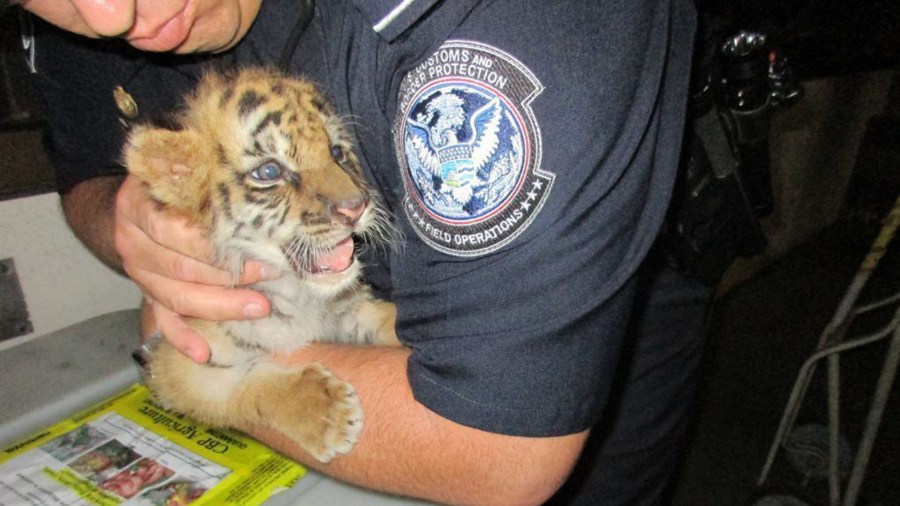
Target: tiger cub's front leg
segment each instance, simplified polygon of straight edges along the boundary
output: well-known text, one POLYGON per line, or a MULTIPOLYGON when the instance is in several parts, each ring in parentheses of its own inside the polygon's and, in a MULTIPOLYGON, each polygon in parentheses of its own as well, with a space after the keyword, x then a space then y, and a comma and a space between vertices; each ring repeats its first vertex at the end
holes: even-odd
POLYGON ((354 342, 361 343, 397 347, 402 346, 396 334, 396 328, 397 309, 393 303, 373 298, 369 298, 362 301, 357 305, 354 312, 343 319, 341 332, 345 335, 351 337, 354 342))
POLYGON ((321 462, 327 462, 337 455, 350 451, 361 433, 363 424, 361 405, 351 384, 334 377, 323 365, 317 363, 283 367, 262 359, 230 366, 214 362, 210 365, 195 363, 166 342, 162 342, 152 356, 151 375, 146 383, 164 406, 206 424, 246 431, 255 426, 269 427, 287 436, 321 462))
POLYGON ((335 456, 351 451, 363 429, 363 410, 352 384, 336 378, 323 364, 312 363, 286 368, 266 361, 256 365, 239 387, 234 404, 242 419, 255 420, 255 424, 264 424, 287 436, 318 460, 327 463, 335 456))

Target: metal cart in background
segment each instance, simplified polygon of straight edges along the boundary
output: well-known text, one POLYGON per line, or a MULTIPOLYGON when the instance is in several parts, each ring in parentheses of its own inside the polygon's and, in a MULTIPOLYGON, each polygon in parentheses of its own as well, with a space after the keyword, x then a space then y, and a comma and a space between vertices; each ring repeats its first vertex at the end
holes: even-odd
POLYGON ((871 303, 859 304, 860 296, 887 250, 900 225, 900 197, 898 197, 884 221, 879 233, 845 293, 831 320, 822 333, 816 349, 800 369, 757 484, 764 485, 780 450, 784 450, 791 464, 805 475, 818 474, 828 478, 830 506, 852 506, 856 504, 900 360, 900 291, 871 303), (889 338, 887 350, 874 392, 855 456, 851 461, 849 446, 841 437, 840 401, 841 353, 889 338), (824 437, 815 436, 816 428, 794 426, 817 366, 824 361, 827 367, 827 427, 817 429, 824 437), (853 336, 849 335, 852 324, 861 316, 889 312, 892 305, 897 306, 888 322, 873 332, 853 336))

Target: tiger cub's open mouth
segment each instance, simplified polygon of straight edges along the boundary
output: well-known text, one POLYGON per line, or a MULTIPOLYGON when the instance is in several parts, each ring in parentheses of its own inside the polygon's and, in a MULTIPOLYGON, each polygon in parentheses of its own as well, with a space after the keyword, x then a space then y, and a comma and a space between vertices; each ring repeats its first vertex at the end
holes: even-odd
POLYGON ((304 254, 300 253, 292 254, 286 247, 285 254, 295 271, 316 274, 339 273, 345 271, 352 266, 355 260, 354 254, 355 242, 352 236, 349 236, 339 242, 330 250, 304 254))

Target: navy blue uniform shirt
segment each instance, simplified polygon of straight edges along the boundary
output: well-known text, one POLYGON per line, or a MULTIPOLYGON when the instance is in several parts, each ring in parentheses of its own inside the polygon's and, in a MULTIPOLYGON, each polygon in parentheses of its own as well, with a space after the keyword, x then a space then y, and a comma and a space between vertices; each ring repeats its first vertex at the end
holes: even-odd
MULTIPOLYGON (((692 6, 685 0, 619 0, 603 2, 491 1, 345 1, 318 2, 311 25, 300 39, 288 69, 316 81, 351 124, 366 173, 384 195, 406 240, 375 280, 398 303, 398 336, 412 349, 408 377, 417 400, 450 420, 489 431, 524 436, 562 435, 588 429, 602 415, 634 299, 634 276, 660 229, 674 181, 681 142, 694 20, 692 6)), ((60 172, 62 192, 86 178, 124 172, 118 163, 123 135, 111 90, 120 85, 138 102, 140 121, 176 107, 205 65, 273 65, 282 53, 297 18, 297 1, 267 0, 247 37, 228 55, 208 57, 139 54, 118 41, 87 41, 38 25, 36 40, 36 79, 50 107, 51 154, 60 172)))

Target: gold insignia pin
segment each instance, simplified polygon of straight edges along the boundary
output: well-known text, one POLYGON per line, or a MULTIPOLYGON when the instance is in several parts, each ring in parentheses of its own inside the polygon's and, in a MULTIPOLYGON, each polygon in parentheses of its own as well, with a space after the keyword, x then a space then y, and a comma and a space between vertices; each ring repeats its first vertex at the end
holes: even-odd
POLYGON ((113 94, 117 109, 125 118, 132 119, 137 118, 139 111, 137 104, 132 96, 128 93, 120 86, 116 86, 113 91, 113 94))

